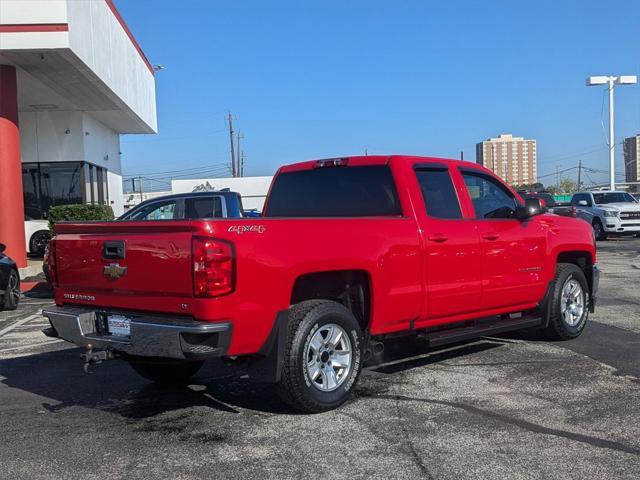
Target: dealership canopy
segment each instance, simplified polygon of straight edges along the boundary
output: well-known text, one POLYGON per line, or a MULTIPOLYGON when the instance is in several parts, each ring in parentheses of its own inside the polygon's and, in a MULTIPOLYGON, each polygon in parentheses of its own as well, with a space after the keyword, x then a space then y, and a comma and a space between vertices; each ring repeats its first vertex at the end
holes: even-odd
POLYGON ((157 129, 154 69, 111 0, 76 1, 72 0, 0 0, 0 242, 7 244, 9 253, 21 266, 26 263, 23 219, 45 218, 48 206, 64 203, 101 203, 111 205, 116 213, 122 212, 122 192, 119 135, 155 133, 157 129))

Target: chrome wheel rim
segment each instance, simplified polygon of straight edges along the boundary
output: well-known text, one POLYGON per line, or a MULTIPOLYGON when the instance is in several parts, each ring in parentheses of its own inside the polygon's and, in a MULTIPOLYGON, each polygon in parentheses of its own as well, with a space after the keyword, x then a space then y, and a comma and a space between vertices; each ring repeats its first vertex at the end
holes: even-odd
POLYGON ((306 366, 306 373, 311 385, 324 392, 333 391, 342 385, 350 373, 352 366, 352 355, 350 337, 343 328, 335 324, 328 324, 320 327, 313 335, 308 343, 305 356, 306 366))
POLYGON ((585 301, 583 289, 578 281, 570 277, 565 283, 562 290, 561 301, 561 310, 564 321, 571 326, 576 326, 581 320, 583 316, 585 308, 585 301))
POLYGON ((50 239, 50 235, 43 233, 39 233, 34 237, 33 242, 36 252, 37 253, 44 253, 46 247, 50 239))
POLYGON ((19 301, 20 294, 19 281, 17 275, 10 275, 8 282, 7 291, 12 297, 14 305, 19 301))

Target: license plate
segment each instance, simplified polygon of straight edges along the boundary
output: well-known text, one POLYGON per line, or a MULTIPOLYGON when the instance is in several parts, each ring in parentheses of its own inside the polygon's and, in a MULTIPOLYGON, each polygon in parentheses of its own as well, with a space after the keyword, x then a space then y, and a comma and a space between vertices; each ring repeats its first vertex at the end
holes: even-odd
POLYGON ((130 337, 130 329, 131 319, 124 316, 118 315, 107 315, 107 329, 110 334, 114 336, 125 337, 130 337))

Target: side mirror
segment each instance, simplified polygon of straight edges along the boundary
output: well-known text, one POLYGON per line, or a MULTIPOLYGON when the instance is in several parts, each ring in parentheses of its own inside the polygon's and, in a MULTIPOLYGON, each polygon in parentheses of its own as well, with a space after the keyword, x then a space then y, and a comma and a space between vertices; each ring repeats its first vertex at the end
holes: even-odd
POLYGON ((588 202, 585 200, 579 200, 578 203, 578 205, 583 206, 588 206, 588 202))
POLYGON ((0 254, 2 254, 6 249, 6 245, 2 243, 0 243, 0 254))
POLYGON ((517 208, 516 214, 517 218, 522 219, 526 219, 545 212, 545 210, 541 203, 540 199, 536 198, 529 198, 525 200, 525 205, 517 208))

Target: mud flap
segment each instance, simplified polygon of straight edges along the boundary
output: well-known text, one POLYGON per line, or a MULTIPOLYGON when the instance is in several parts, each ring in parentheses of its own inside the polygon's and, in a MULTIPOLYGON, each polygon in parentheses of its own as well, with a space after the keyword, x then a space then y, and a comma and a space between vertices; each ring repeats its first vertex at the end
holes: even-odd
POLYGON ((251 382, 258 383, 276 383, 280 381, 281 376, 284 364, 285 352, 289 331, 289 315, 288 310, 278 313, 271 331, 256 357, 250 359, 248 365, 248 373, 251 382))
POLYGON ((552 289, 554 285, 554 280, 548 283, 547 289, 545 295, 543 299, 540 303, 537 308, 538 314, 542 319, 540 327, 544 329, 544 328, 548 327, 550 316, 550 298, 552 294, 552 289))

